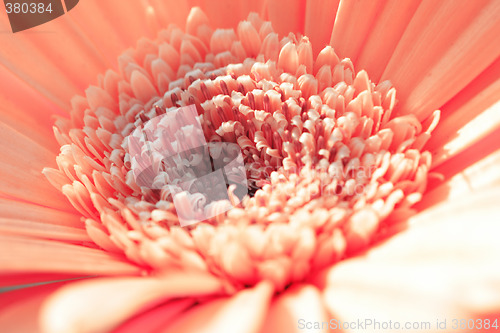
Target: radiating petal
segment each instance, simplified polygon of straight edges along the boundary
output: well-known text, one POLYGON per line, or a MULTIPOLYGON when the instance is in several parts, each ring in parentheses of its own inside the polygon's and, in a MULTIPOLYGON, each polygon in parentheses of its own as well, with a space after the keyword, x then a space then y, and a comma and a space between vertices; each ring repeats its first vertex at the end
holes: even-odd
POLYGON ((136 275, 140 273, 140 269, 136 266, 100 250, 78 245, 67 244, 62 242, 19 237, 11 235, 0 235, 0 259, 1 275, 7 274, 7 275, 16 273, 21 275, 33 273, 37 272, 42 273, 56 273, 90 275, 136 275))
MULTIPOLYGON (((433 207, 409 220, 410 227, 396 236, 370 250, 366 255, 344 261, 329 269, 326 279, 325 301, 330 312, 335 318, 345 321, 355 321, 360 318, 372 318, 382 321, 430 321, 434 324, 436 319, 469 318, 474 314, 480 315, 500 311, 500 269, 496 263, 500 253, 500 242, 498 242, 500 210, 497 203, 500 189, 496 188, 433 207)), ((372 326, 368 331, 375 331, 372 326)))
POLYGON ((178 332, 189 333, 216 332, 220 333, 227 332, 249 333, 258 332, 264 320, 269 305, 270 299, 274 291, 271 284, 267 282, 262 282, 253 288, 240 291, 235 295, 230 298, 222 298, 205 303, 197 306, 185 313, 176 321, 171 324, 163 333, 171 333, 178 332))
POLYGON ((296 33, 303 33, 304 29, 304 25, 305 1, 295 0, 275 0, 271 1, 267 1, 268 18, 272 23, 274 30, 282 37, 287 36, 289 32, 296 33))
POLYGON ((308 0, 306 4, 305 21, 305 34, 310 40, 312 44, 315 57, 326 45, 330 43, 331 34, 340 0, 308 0))
MULTIPOLYGON (((444 180, 429 189, 421 201, 416 206, 417 209, 422 210, 437 204, 441 201, 452 201, 460 197, 466 197, 472 194, 491 188, 500 187, 500 174, 498 170, 500 163, 500 150, 498 149, 493 153, 488 155, 469 166, 464 168, 467 162, 475 158, 470 154, 477 154, 480 149, 473 147, 469 155, 465 152, 455 158, 435 169, 435 172, 440 173, 444 176, 444 180)), ((481 147, 487 148, 498 142, 496 139, 491 142, 485 142, 481 147)))
POLYGON ((2 158, 0 161, 0 173, 2 176, 0 182, 0 196, 4 196, 12 197, 39 204, 63 210, 73 211, 60 192, 50 185, 41 172, 44 166, 55 165, 52 152, 25 135, 4 124, 0 123, 0 150, 2 153, 2 158))
POLYGON ((53 135, 52 127, 55 115, 64 115, 65 112, 49 100, 39 91, 30 86, 27 82, 17 77, 5 67, 0 65, 0 104, 0 122, 18 130, 31 139, 57 153, 58 146, 53 135))
POLYGON ((1 218, 35 222, 45 225, 58 225, 84 229, 85 225, 81 220, 81 216, 76 212, 68 212, 44 206, 36 205, 36 204, 13 200, 12 199, 0 198, 0 206, 1 218))
POLYGON ((494 61, 500 56, 500 43, 491 42, 500 34, 500 2, 483 0, 463 3, 452 0, 438 1, 426 0, 420 5, 397 46, 381 78, 391 80, 398 91, 398 97, 400 101, 399 109, 404 113, 415 113, 420 119, 424 119, 460 91, 494 61))
POLYGON ((318 289, 311 285, 303 285, 297 284, 289 289, 272 302, 261 332, 285 332, 290 333, 297 332, 304 332, 304 329, 311 328, 307 323, 320 322, 328 322, 328 315, 323 303, 322 297, 318 289))
POLYGON ((113 333, 125 333, 148 332, 157 332, 168 325, 175 317, 182 315, 181 312, 195 303, 195 298, 186 298, 184 299, 170 301, 151 310, 140 314, 132 318, 116 329, 113 333))
POLYGON ((159 304, 162 300, 174 298, 200 296, 215 294, 220 294, 222 290, 221 283, 216 279, 208 275, 188 274, 173 274, 160 278, 147 277, 137 278, 120 278, 94 279, 73 283, 59 290, 47 301, 42 310, 41 320, 43 331, 49 333, 82 332, 107 332, 142 309, 159 304))
POLYGON ((56 290, 69 282, 59 282, 57 283, 41 285, 3 293, 0 298, 0 326, 4 332, 15 333, 40 332, 40 327, 38 317, 40 309, 44 301, 56 290))
POLYGON ((372 28, 363 42, 359 55, 354 63, 358 70, 364 69, 369 73, 370 77, 374 82, 378 82, 398 43, 420 3, 420 1, 410 1, 388 0, 380 14, 373 23, 372 28))
POLYGON ((264 5, 265 1, 261 0, 253 1, 241 1, 221 0, 217 1, 203 0, 188 0, 190 7, 199 6, 205 13, 208 17, 211 25, 218 28, 236 28, 236 27, 240 21, 247 19, 249 12, 254 12, 262 14, 264 10, 264 5))
POLYGON ((347 57, 354 61, 356 60, 366 38, 375 22, 377 17, 384 7, 386 0, 380 1, 360 0, 358 1, 341 1, 337 13, 332 33, 330 43, 342 58, 347 57))

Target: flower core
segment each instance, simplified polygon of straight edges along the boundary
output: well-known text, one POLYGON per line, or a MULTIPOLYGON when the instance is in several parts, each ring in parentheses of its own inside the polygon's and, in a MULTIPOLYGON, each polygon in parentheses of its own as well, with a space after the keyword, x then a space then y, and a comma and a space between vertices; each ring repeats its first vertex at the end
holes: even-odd
MULTIPOLYGON (((185 32, 173 26, 159 33, 157 41, 140 40, 136 48, 128 50, 119 57, 119 72, 107 71, 100 79, 99 85, 88 88, 85 97, 74 97, 71 119, 58 119, 54 133, 62 148, 57 160, 59 170, 44 169, 51 183, 60 189, 84 217, 88 234, 98 247, 125 257, 143 267, 148 274, 158 274, 170 270, 189 270, 206 271, 227 281, 236 289, 252 285, 264 279, 272 281, 278 291, 291 283, 304 280, 309 274, 368 246, 390 225, 409 214, 411 205, 420 200, 426 185, 432 155, 421 150, 438 120, 438 112, 422 123, 412 115, 397 116, 396 92, 389 81, 373 84, 364 70, 356 73, 350 59, 339 59, 331 46, 326 46, 315 58, 308 37, 294 34, 279 39, 271 25, 252 13, 234 29, 211 29, 207 17, 198 9, 194 9, 189 16, 185 32), (196 105, 206 142, 235 143, 241 148, 248 182, 247 196, 239 198, 235 193, 235 187, 228 187, 228 197, 235 208, 225 211, 227 201, 221 200, 209 206, 215 218, 186 227, 180 227, 176 209, 191 209, 195 203, 187 197, 175 208, 169 188, 152 189, 138 186, 133 174, 126 139, 134 130, 149 120, 179 107, 196 105)), ((186 160, 193 160, 194 151, 186 160)))

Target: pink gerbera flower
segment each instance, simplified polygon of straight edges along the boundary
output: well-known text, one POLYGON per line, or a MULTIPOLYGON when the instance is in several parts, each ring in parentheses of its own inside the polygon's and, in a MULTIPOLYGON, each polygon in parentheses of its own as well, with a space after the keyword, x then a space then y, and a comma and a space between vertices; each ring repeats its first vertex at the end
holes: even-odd
MULTIPOLYGON (((250 4, 231 1, 144 1, 131 3, 87 1, 57 20, 23 33, 1 35, 0 68, 0 140, 2 147, 0 194, 0 281, 3 287, 38 282, 52 282, 4 293, 0 299, 0 327, 7 332, 242 332, 478 330, 499 327, 500 286, 497 197, 500 193, 499 97, 500 89, 500 3, 496 1, 279 1, 255 1, 250 4), (151 120, 188 105, 195 105, 206 142, 225 142, 218 152, 230 154, 232 147, 240 147, 248 186, 242 191, 232 184, 227 190, 227 199, 218 199, 200 208, 207 198, 194 181, 195 194, 178 195, 168 186, 142 186, 133 170, 138 157, 131 153, 129 137, 151 120), (182 228, 180 213, 201 210, 211 218, 182 228)), ((151 165, 152 182, 183 182, 185 177, 161 163, 151 165)), ((199 150, 179 153, 177 164, 199 166, 199 150)), ((194 132, 176 127, 176 141, 170 149, 180 151, 194 132)), ((174 131, 170 124, 159 124, 150 131, 174 131)))

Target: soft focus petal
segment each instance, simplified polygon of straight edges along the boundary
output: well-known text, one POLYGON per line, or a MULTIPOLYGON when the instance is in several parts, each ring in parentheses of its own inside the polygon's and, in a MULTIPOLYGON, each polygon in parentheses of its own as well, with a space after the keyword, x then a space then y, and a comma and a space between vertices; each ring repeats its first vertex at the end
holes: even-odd
POLYGON ((399 109, 404 113, 415 113, 420 119, 424 119, 434 111, 450 99, 500 56, 500 43, 493 42, 500 33, 500 2, 493 0, 487 1, 461 2, 452 0, 440 1, 431 1, 422 2, 405 31, 394 52, 381 78, 391 80, 397 89, 400 102, 399 109))
POLYGON ((173 322, 163 333, 178 333, 176 332, 191 333, 213 332, 221 333, 226 332, 251 333, 258 332, 264 320, 269 305, 270 299, 274 291, 271 283, 267 282, 262 282, 255 287, 238 292, 237 294, 230 298, 222 298, 204 303, 195 307, 181 316, 178 320, 173 322))
POLYGON ((328 321, 328 315, 323 303, 321 294, 316 287, 309 285, 295 285, 279 296, 273 301, 267 314, 266 320, 261 332, 284 332, 291 333, 304 331, 304 322, 324 322, 328 321))
POLYGON ((191 8, 198 5, 208 17, 212 26, 219 28, 235 28, 239 22, 246 19, 249 12, 255 12, 263 15, 265 1, 261 0, 251 1, 243 1, 221 0, 216 1, 204 0, 188 0, 189 6, 191 8))
POLYGON ((8 275, 17 274, 21 275, 33 273, 58 273, 88 275, 136 275, 141 271, 138 267, 123 260, 104 251, 79 245, 66 244, 62 242, 19 237, 11 235, 0 235, 0 259, 1 275, 8 275))
MULTIPOLYGON (((435 171, 444 175, 444 181, 437 181, 438 184, 431 184, 424 198, 415 206, 420 210, 433 206, 442 201, 452 201, 459 197, 462 197, 488 189, 500 187, 500 174, 497 169, 500 164, 500 150, 497 150, 487 155, 466 168, 462 167, 472 160, 480 147, 472 147, 470 150, 463 153, 440 166, 435 171)), ((494 147, 499 139, 493 137, 486 141, 480 146, 485 148, 494 147)))
POLYGON ((272 22, 274 30, 282 37, 287 36, 289 32, 295 33, 304 31, 304 23, 305 1, 297 0, 275 0, 273 1, 267 1, 267 5, 268 19, 272 22))
POLYGON ((40 309, 46 299, 56 290, 68 282, 59 282, 57 283, 49 284, 31 287, 8 292, 1 295, 0 300, 0 326, 3 332, 16 333, 35 333, 40 331, 40 327, 38 317, 40 309))
POLYGON ((433 166, 438 166, 447 160, 458 154, 465 149, 478 143, 479 140, 500 127, 499 108, 498 102, 500 94, 500 57, 457 95, 442 107, 441 120, 426 146, 427 149, 434 153, 433 166))
POLYGON ((0 161, 0 173, 2 176, 0 180, 0 196, 14 198, 25 201, 62 210, 74 211, 65 200, 63 195, 46 181, 41 171, 45 166, 54 164, 53 152, 24 134, 4 124, 0 123, 0 150, 2 153, 2 158, 0 161))
POLYGON ((317 55, 325 45, 329 44, 337 10, 340 0, 310 0, 306 2, 305 23, 304 31, 306 36, 308 36, 312 44, 315 56, 317 55))
POLYGON ((495 311, 500 312, 500 267, 496 264, 500 253, 500 243, 498 242, 500 210, 497 203, 500 190, 497 188, 436 206, 412 218, 408 229, 373 249, 363 256, 337 264, 328 271, 325 286, 325 301, 332 316, 343 321, 349 321, 367 318, 374 318, 380 321, 430 321, 434 324, 437 318, 469 318, 474 314, 487 314, 495 311))
POLYGON ((221 283, 213 277, 206 275, 188 274, 172 274, 162 278, 119 278, 97 279, 73 283, 59 290, 45 303, 41 316, 43 332, 51 333, 82 332, 107 332, 123 321, 145 307, 155 305, 162 300, 174 298, 220 294, 222 290, 221 283))
POLYGON ((182 312, 195 303, 195 298, 185 298, 183 299, 170 301, 166 303, 138 315, 130 319, 112 333, 125 333, 148 332, 156 332, 167 326, 175 317, 179 316, 182 312))

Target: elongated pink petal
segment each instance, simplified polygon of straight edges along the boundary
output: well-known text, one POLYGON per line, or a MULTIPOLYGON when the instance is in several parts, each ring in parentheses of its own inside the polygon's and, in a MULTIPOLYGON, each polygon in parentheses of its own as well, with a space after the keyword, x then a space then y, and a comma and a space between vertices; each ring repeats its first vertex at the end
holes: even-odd
POLYGON ((259 332, 267 311, 271 297, 274 291, 272 285, 267 282, 262 282, 255 287, 238 292, 235 296, 228 298, 222 298, 199 305, 195 307, 181 316, 164 330, 162 330, 163 333, 186 332, 184 333, 207 332, 218 332, 222 333, 226 332, 253 333, 259 332))
POLYGON ((434 168, 436 167, 474 144, 500 127, 499 108, 498 102, 500 94, 500 57, 464 89, 445 105, 442 109, 442 120, 425 147, 433 151, 436 157, 433 161, 434 168))
POLYGON ((334 23, 338 7, 340 0, 318 0, 316 1, 306 1, 305 24, 305 29, 304 27, 305 34, 310 40, 312 44, 315 57, 322 49, 325 45, 329 44, 334 23))
POLYGON ((0 123, 0 149, 2 153, 2 159, 0 162, 0 173, 2 177, 0 181, 0 196, 8 196, 43 205, 63 210, 68 210, 73 211, 65 201, 64 197, 47 182, 41 172, 44 167, 48 165, 54 165, 52 152, 29 137, 4 124, 0 123))
POLYGON ((220 282, 209 275, 185 274, 174 274, 160 278, 120 278, 94 279, 73 283, 59 290, 45 303, 41 317, 42 331, 48 333, 83 332, 107 332, 128 318, 147 306, 157 305, 159 301, 172 298, 199 296, 215 294, 220 294, 222 290, 220 282), (75 299, 79 300, 75 304, 75 299))
POLYGON ((15 273, 20 274, 33 273, 37 272, 44 273, 58 273, 88 275, 118 275, 122 274, 129 275, 136 275, 140 273, 140 269, 136 266, 126 262, 101 250, 91 248, 79 245, 73 245, 55 241, 34 239, 32 238, 23 238, 11 235, 8 236, 0 235, 0 250, 3 254, 0 258, 1 275, 5 274, 10 275, 15 273))
POLYGON ((381 79, 390 79, 398 91, 401 103, 399 109, 404 113, 414 113, 422 120, 450 99, 500 56, 500 43, 491 43, 500 33, 500 22, 497 18, 500 14, 500 1, 480 1, 461 3, 451 0, 437 2, 431 1, 425 1, 420 5, 397 46, 381 79), (450 11, 455 14, 450 16, 450 11), (439 30, 439 34, 434 33, 439 30))
POLYGON ((325 301, 330 313, 336 318, 343 321, 351 321, 360 318, 374 318, 380 321, 436 321, 436 316, 441 319, 468 318, 473 314, 480 316, 500 311, 500 289, 498 285, 500 270, 496 264, 500 251, 500 244, 497 236, 500 231, 498 220, 500 212, 497 202, 500 190, 496 188, 435 206, 409 220, 409 229, 370 250, 366 255, 342 262, 329 270, 326 278, 325 301))
POLYGON ((365 70, 369 73, 371 78, 376 82, 379 80, 397 45, 420 3, 420 1, 410 1, 388 0, 380 14, 374 21, 372 27, 363 43, 358 56, 355 62, 356 68, 365 70))
POLYGON ((84 277, 80 274, 60 273, 39 273, 19 272, 21 273, 3 274, 5 273, 0 274, 0 287, 9 287, 22 286, 28 284, 47 282, 51 282, 79 278, 84 277))
POLYGON ((12 219, 37 222, 41 224, 58 225, 83 229, 84 225, 81 220, 81 216, 76 212, 67 212, 44 206, 37 205, 30 203, 2 198, 0 198, 0 204, 1 218, 6 219, 12 219))
POLYGON ((14 333, 40 332, 39 317, 40 309, 46 299, 56 290, 69 282, 59 282, 57 283, 41 285, 3 293, 0 299, 0 326, 3 331, 14 333))
POLYGON ((159 331, 178 316, 182 316, 182 311, 186 310, 190 306, 195 302, 194 298, 186 298, 179 300, 174 300, 138 315, 132 318, 116 329, 113 333, 135 333, 140 331, 155 332, 159 331))
MULTIPOLYGON (((500 187, 500 174, 498 171, 498 165, 500 165, 500 150, 497 150, 493 153, 488 155, 469 166, 467 163, 474 159, 470 154, 464 153, 435 169, 436 172, 441 174, 446 178, 428 191, 421 202, 415 206, 419 209, 424 209, 432 206, 441 201, 452 201, 457 198, 469 196, 472 193, 476 193, 491 188, 500 187), (463 156, 463 160, 455 160, 463 156)), ((497 139, 493 142, 486 142, 482 147, 488 147, 496 143, 497 139)), ((473 148, 472 154, 477 153, 473 148)))
POLYGON ((297 284, 289 289, 272 302, 261 332, 285 332, 290 333, 297 332, 304 332, 305 329, 312 328, 308 323, 315 322, 328 322, 328 315, 323 303, 322 296, 318 289, 311 285, 305 285, 297 284))
POLYGON ((53 137, 52 127, 54 115, 63 115, 66 113, 47 98, 39 91, 35 89, 27 82, 14 75, 8 68, 0 65, 0 96, 0 122, 18 130, 38 143, 56 152, 59 147, 53 137))
POLYGON ((249 12, 263 13, 265 1, 261 0, 253 1, 241 1, 221 0, 217 1, 197 0, 188 0, 189 6, 191 7, 198 6, 205 12, 209 19, 212 26, 220 28, 236 28, 239 22, 246 19, 249 12))
POLYGON ((358 1, 342 1, 340 2, 332 33, 330 42, 341 57, 346 57, 351 59, 355 62, 362 47, 380 12, 381 12, 386 1, 379 1, 362 0, 358 1))
POLYGON ((289 32, 296 33, 303 33, 304 29, 304 23, 305 1, 295 0, 276 0, 267 2, 268 19, 272 22, 274 30, 282 37, 287 36, 289 32), (287 19, 282 19, 286 17, 287 19))

